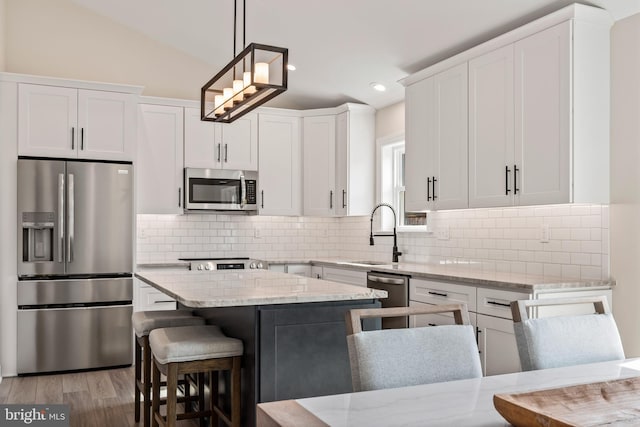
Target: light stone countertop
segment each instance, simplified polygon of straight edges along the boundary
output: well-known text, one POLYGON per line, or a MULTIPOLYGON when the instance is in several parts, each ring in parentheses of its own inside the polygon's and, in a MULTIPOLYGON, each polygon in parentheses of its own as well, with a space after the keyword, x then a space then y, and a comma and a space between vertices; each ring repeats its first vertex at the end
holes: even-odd
POLYGON ((233 271, 165 271, 161 272, 147 271, 135 273, 136 277, 188 307, 197 308, 300 303, 360 300, 386 298, 388 292, 380 290, 293 275, 265 270, 235 270, 233 271))
MULTIPOLYGON (((615 281, 610 279, 588 279, 564 278, 518 273, 513 273, 490 271, 483 271, 477 266, 470 264, 444 264, 422 263, 393 263, 374 265, 361 264, 338 258, 309 259, 305 262, 315 265, 323 266, 354 269, 364 271, 375 271, 409 275, 413 278, 432 280, 439 280, 474 286, 526 292, 579 288, 610 288, 615 286, 615 281)), ((269 263, 285 263, 281 260, 272 261, 268 259, 269 263)), ((287 263, 305 263, 301 259, 287 263)))

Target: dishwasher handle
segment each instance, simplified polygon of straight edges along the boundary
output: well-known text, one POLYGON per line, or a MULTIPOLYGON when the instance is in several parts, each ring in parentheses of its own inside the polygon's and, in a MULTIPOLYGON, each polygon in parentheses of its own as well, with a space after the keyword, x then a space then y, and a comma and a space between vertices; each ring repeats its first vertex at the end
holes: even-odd
POLYGON ((402 278, 394 278, 379 276, 372 275, 368 275, 367 278, 368 281, 373 282, 386 284, 397 285, 404 285, 406 284, 406 280, 402 278))

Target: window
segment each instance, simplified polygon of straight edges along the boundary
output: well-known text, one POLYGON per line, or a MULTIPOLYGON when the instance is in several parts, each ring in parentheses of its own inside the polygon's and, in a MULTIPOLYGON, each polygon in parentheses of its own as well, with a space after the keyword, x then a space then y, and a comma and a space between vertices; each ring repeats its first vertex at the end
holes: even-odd
MULTIPOLYGON (((392 204, 397 214, 397 225, 398 230, 407 231, 426 231, 426 212, 409 212, 405 211, 404 203, 405 185, 405 144, 403 138, 395 138, 397 139, 380 144, 380 170, 380 202, 392 204)), ((384 231, 393 229, 393 214, 388 210, 383 210, 381 214, 382 218, 381 227, 384 231)))

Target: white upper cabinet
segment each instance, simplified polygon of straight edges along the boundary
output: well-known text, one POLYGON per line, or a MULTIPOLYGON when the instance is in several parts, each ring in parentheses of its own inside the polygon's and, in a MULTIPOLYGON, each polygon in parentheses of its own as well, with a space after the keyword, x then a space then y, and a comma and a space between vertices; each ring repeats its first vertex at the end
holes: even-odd
POLYGON ((264 215, 301 215, 301 160, 300 117, 294 116, 272 115, 259 113, 259 168, 258 193, 259 214, 264 215))
POLYGON ((310 115, 303 117, 304 215, 313 216, 369 215, 375 204, 375 110, 369 106, 357 104, 346 104, 335 109, 315 110, 310 115), (325 111, 330 114, 316 115, 325 111))
POLYGON ((515 163, 519 170, 514 180, 517 185, 514 189, 517 204, 526 205, 548 203, 563 203, 571 201, 570 183, 571 179, 571 36, 571 22, 566 22, 515 43, 514 47, 515 55, 515 163))
MULTIPOLYGON (((427 189, 427 199, 433 196, 433 177, 427 172, 445 164, 454 165, 429 146, 440 138, 439 149, 457 149, 449 143, 464 132, 464 127, 453 127, 457 104, 453 99, 459 95, 450 85, 448 91, 437 88, 437 78, 457 66, 468 65, 468 207, 492 207, 565 203, 607 203, 609 198, 609 33, 612 21, 606 11, 583 5, 574 4, 446 60, 405 79, 406 91, 406 133, 407 143, 406 186, 407 208, 425 210, 421 197, 427 189), (433 108, 421 97, 429 94, 439 101, 433 108), (435 159, 422 163, 422 156, 430 154, 435 159), (453 138, 442 135, 453 134, 453 138)), ((445 180, 436 176, 436 203, 427 204, 426 208, 444 208, 437 203, 445 194, 445 180)), ((439 174, 446 170, 458 178, 461 171, 440 168, 439 174)), ((445 155, 449 160, 454 159, 456 152, 445 155)), ((462 207, 453 203, 446 208, 462 207)), ((459 164, 464 165, 465 161, 461 155, 459 164)))
POLYGON ((406 164, 405 173, 405 206, 408 211, 419 211, 427 209, 446 209, 463 208, 468 206, 467 151, 467 64, 464 63, 416 83, 407 89, 405 160, 406 164))
POLYGON ((369 106, 351 105, 349 110, 339 113, 336 118, 336 187, 335 214, 339 216, 358 215, 369 215, 374 207, 375 195, 375 110, 369 106))
POLYGON ((509 45, 473 59, 469 63, 469 206, 476 207, 508 206, 513 204, 514 182, 514 111, 513 46, 509 45))
POLYGON ((185 167, 256 171, 258 167, 258 132, 257 115, 249 114, 229 124, 214 123, 201 121, 199 109, 191 108, 185 108, 185 167))
POLYGON ((124 93, 33 84, 18 83, 18 155, 91 159, 108 160, 133 160, 135 137, 135 95, 128 93, 124 93))
POLYGON ((334 114, 328 115, 307 117, 303 117, 303 126, 304 202, 304 216, 335 216, 336 202, 336 188, 335 184, 336 172, 336 119, 334 114))
POLYGON ((183 210, 183 108, 175 106, 140 104, 139 109, 138 132, 138 152, 136 166, 137 212, 144 214, 181 214, 183 210))
POLYGON ((210 122, 201 120, 200 108, 195 108, 185 107, 184 112, 184 166, 194 168, 220 168, 221 153, 218 153, 219 146, 215 142, 215 128, 220 125, 210 122))

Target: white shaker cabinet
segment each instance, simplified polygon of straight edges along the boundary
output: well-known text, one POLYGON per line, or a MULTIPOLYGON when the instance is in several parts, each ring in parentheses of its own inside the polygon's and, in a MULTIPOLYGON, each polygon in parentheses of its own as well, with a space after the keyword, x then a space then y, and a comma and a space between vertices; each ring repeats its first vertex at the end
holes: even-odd
POLYGON ((185 121, 189 123, 185 127, 185 167, 254 171, 258 169, 258 120, 256 114, 248 114, 232 123, 213 123, 200 121, 200 113, 198 109, 186 108, 185 113, 185 121))
POLYGON ((137 183, 137 212, 144 214, 181 214, 183 210, 183 108, 176 106, 144 104, 139 104, 138 136, 138 150, 136 175, 137 183))
POLYGON ((467 123, 467 64, 463 63, 413 85, 407 89, 407 105, 406 112, 407 130, 405 146, 406 176, 406 190, 405 199, 406 209, 410 211, 419 211, 427 209, 446 209, 463 208, 468 206, 468 170, 467 166, 468 148, 467 123))
POLYGON ((107 160, 132 161, 134 152, 136 118, 135 107, 135 95, 128 93, 83 89, 24 83, 18 83, 18 155, 107 160))
POLYGON ((259 192, 258 197, 259 213, 263 215, 301 215, 301 160, 300 117, 294 116, 272 115, 259 113, 259 192))
POLYGON ((349 103, 332 109, 313 110, 303 113, 303 201, 304 216, 332 216, 369 215, 375 204, 375 110, 369 106, 349 103))
POLYGON ((369 106, 349 104, 349 110, 339 113, 336 118, 336 187, 335 214, 339 216, 356 215, 369 215, 374 207, 375 199, 375 110, 369 106))
POLYGON ((517 372, 521 371, 520 361, 513 326, 513 320, 501 318, 481 314, 477 314, 476 320, 477 326, 478 347, 480 355, 481 364, 484 376, 517 372))
POLYGON ((335 153, 336 147, 336 123, 335 114, 328 115, 303 117, 303 182, 304 188, 303 195, 305 216, 334 216, 336 207, 336 189, 335 184, 336 172, 336 157, 335 153))
POLYGON ((485 207, 508 206, 513 205, 514 181, 514 126, 513 45, 508 45, 469 61, 469 207, 485 207))
POLYGON ((485 207, 583 202, 608 202, 608 196, 608 51, 608 27, 595 26, 576 21, 567 21, 521 39, 513 43, 473 59, 469 63, 469 98, 470 102, 469 165, 470 173, 469 207, 485 207))

